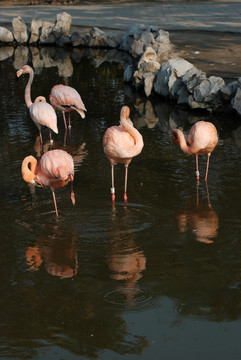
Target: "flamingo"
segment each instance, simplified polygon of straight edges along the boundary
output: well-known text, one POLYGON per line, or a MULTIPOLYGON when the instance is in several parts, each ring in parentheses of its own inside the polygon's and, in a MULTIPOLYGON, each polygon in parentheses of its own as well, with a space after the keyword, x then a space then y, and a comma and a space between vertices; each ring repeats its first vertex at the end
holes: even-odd
POLYGON ((182 131, 178 129, 174 129, 172 133, 172 137, 173 141, 176 145, 180 144, 180 146, 183 152, 188 155, 196 154, 196 173, 197 181, 199 181, 198 156, 199 155, 203 155, 207 154, 207 162, 206 169, 205 182, 207 182, 209 165, 210 156, 212 152, 216 146, 218 142, 218 136, 216 128, 212 123, 203 121, 199 121, 193 125, 188 136, 188 145, 185 139, 184 135, 182 131))
POLYGON ((50 102, 54 109, 57 110, 55 109, 62 111, 65 127, 66 130, 67 128, 65 114, 65 112, 68 112, 68 124, 69 128, 71 127, 70 120, 70 112, 75 110, 76 111, 80 114, 82 118, 85 118, 85 112, 83 111, 87 111, 83 102, 78 92, 73 88, 65 85, 59 84, 60 85, 55 85, 51 90, 49 98, 50 98, 50 102))
POLYGON ((52 144, 53 142, 51 135, 51 129, 58 135, 57 121, 57 117, 55 111, 51 105, 47 103, 45 97, 41 96, 37 97, 33 104, 31 98, 31 85, 33 81, 34 76, 34 72, 32 68, 25 64, 22 68, 17 71, 17 77, 19 77, 23 74, 29 74, 29 79, 25 89, 25 100, 26 104, 29 109, 30 115, 33 121, 37 127, 39 131, 41 144, 43 143, 41 131, 41 126, 46 126, 49 130, 50 143, 52 144))
POLYGON ((49 187, 52 192, 55 209, 56 217, 58 217, 58 212, 56 200, 55 195, 55 190, 63 187, 71 181, 71 196, 72 204, 75 205, 75 198, 73 190, 74 170, 74 164, 72 156, 63 150, 57 149, 55 150, 50 150, 43 154, 38 165, 37 164, 37 160, 32 155, 25 157, 22 163, 22 176, 25 181, 34 185, 42 187, 49 187))
POLYGON ((128 167, 133 157, 141 153, 144 145, 142 136, 136 128, 134 127, 132 122, 129 118, 130 112, 130 108, 127 106, 123 106, 120 113, 120 126, 113 126, 107 129, 104 135, 103 140, 103 146, 104 152, 109 161, 111 165, 111 169, 112 185, 111 189, 112 199, 113 203, 115 200, 114 173, 114 166, 118 163, 124 164, 125 168, 125 178, 124 197, 124 201, 127 202, 127 183, 128 167))

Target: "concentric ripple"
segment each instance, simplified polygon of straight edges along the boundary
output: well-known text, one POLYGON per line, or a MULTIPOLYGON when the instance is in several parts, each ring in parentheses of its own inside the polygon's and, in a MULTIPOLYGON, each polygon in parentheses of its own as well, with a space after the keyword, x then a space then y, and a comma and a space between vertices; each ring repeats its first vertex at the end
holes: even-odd
POLYGON ((124 311, 139 311, 143 309, 152 307, 155 303, 156 299, 155 294, 151 291, 142 287, 126 287, 118 287, 109 289, 99 294, 103 299, 107 306, 117 310, 124 311))

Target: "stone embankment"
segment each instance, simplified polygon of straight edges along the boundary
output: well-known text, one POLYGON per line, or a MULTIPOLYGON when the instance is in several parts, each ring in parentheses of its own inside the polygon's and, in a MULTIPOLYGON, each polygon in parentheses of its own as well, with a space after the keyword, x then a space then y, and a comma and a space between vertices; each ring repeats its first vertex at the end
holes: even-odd
POLYGON ((206 74, 189 62, 175 54, 173 46, 170 41, 168 32, 154 27, 142 25, 131 25, 124 34, 120 31, 104 31, 96 27, 86 30, 71 31, 71 17, 67 12, 57 14, 55 23, 44 21, 36 13, 29 27, 24 22, 21 17, 13 18, 12 23, 13 32, 6 28, 0 26, 0 44, 4 45, 51 46, 74 48, 86 47, 95 48, 117 49, 128 54, 126 61, 122 61, 125 81, 132 84, 139 91, 144 92, 147 97, 154 93, 172 100, 179 104, 184 105, 192 109, 205 109, 211 112, 225 112, 234 111, 241 116, 241 77, 236 81, 226 85, 222 78, 213 76, 207 77, 206 74))

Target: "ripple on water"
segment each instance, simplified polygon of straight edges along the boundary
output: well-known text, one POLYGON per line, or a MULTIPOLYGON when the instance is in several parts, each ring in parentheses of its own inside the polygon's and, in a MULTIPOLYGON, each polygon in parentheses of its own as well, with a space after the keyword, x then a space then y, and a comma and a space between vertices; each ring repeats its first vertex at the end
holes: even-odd
POLYGON ((178 313, 183 316, 190 318, 197 319, 203 319, 203 320, 217 317, 224 313, 225 309, 224 307, 218 307, 206 306, 198 304, 197 305, 193 304, 187 304, 184 303, 177 305, 175 309, 177 313, 178 313))
POLYGON ((46 207, 50 207, 49 201, 46 200, 26 206, 24 211, 19 219, 15 221, 21 226, 29 230, 39 230, 46 233, 56 228, 61 227, 66 230, 71 229, 71 232, 75 231, 80 236, 87 239, 96 238, 102 238, 111 232, 112 235, 118 234, 133 233, 139 232, 151 228, 155 221, 156 216, 151 208, 143 205, 131 203, 127 205, 120 203, 116 203, 116 207, 112 209, 112 204, 108 202, 98 203, 89 202, 87 207, 77 207, 65 206, 63 212, 60 201, 59 208, 60 217, 56 219, 54 210, 46 211, 46 207))
POLYGON ((151 291, 145 288, 140 286, 132 287, 124 287, 119 286, 121 287, 117 287, 109 289, 100 293, 99 295, 104 301, 106 305, 110 308, 121 311, 139 311, 147 308, 151 308, 155 304, 156 300, 155 294, 151 291))

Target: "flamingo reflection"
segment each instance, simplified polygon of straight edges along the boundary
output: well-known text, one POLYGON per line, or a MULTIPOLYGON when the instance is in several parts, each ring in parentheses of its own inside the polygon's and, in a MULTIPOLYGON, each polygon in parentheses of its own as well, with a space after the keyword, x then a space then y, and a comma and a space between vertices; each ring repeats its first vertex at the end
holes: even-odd
POLYGON ((196 203, 189 208, 188 209, 180 210, 176 216, 177 223, 180 233, 183 233, 187 231, 189 226, 195 236, 197 241, 209 244, 213 243, 215 238, 218 236, 219 220, 218 216, 212 207, 210 201, 209 193, 207 184, 206 183, 207 199, 207 203, 200 202, 199 195, 199 186, 197 183, 197 192, 196 203))
POLYGON ((118 292, 124 289, 129 289, 126 293, 127 299, 133 299, 138 289, 137 282, 142 276, 143 272, 146 268, 146 258, 144 252, 140 250, 135 240, 135 236, 131 228, 131 216, 129 210, 125 207, 125 216, 119 218, 115 209, 112 210, 112 227, 110 233, 111 241, 108 256, 108 265, 110 272, 110 278, 118 281, 122 281, 122 287, 118 288, 118 292))
POLYGON ((77 258, 77 253, 74 241, 61 241, 58 239, 40 237, 37 240, 35 246, 28 246, 25 253, 26 261, 29 270, 39 270, 43 263, 45 268, 50 275, 60 277, 61 279, 66 278, 72 277, 77 274, 78 263, 77 258))

